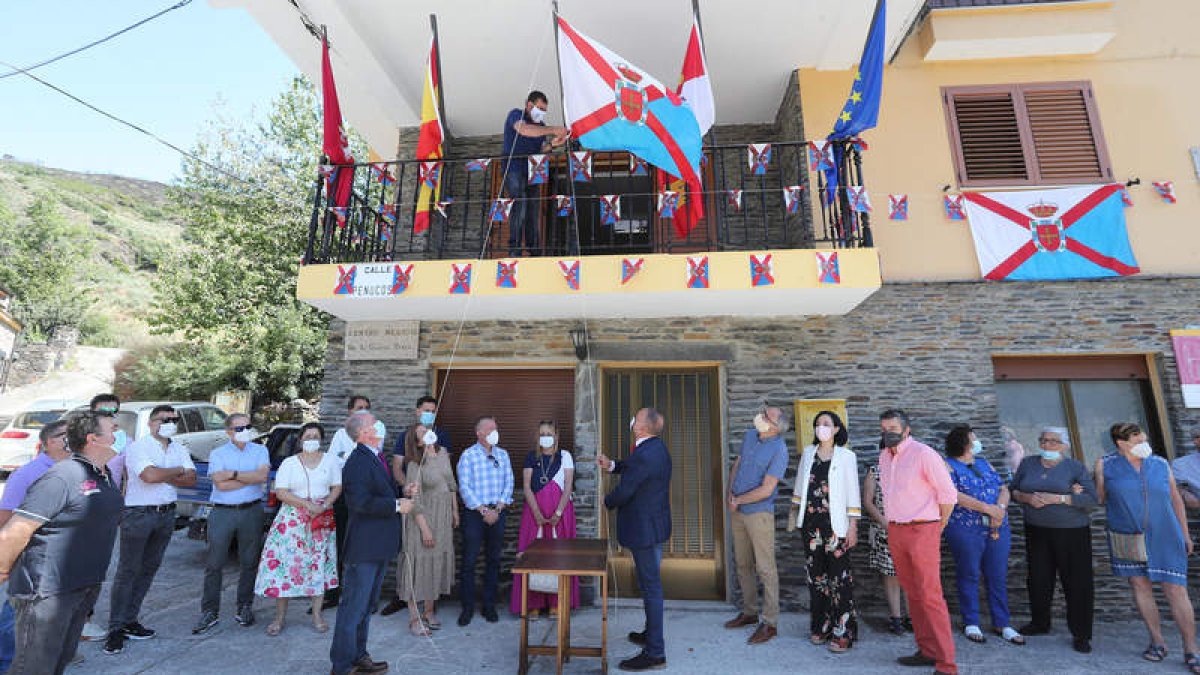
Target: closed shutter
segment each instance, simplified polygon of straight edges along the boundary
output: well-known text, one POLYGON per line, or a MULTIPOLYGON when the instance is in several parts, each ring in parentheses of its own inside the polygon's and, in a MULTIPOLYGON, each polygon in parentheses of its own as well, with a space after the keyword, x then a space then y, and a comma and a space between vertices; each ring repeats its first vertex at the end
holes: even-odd
POLYGON ((1016 107, 1012 92, 1002 92, 956 95, 952 101, 961 156, 960 182, 979 180, 1006 180, 1025 181, 1029 179, 1016 107))
POLYGON ((1101 160, 1088 104, 1090 92, 1076 86, 1058 89, 1027 89, 1023 94, 1037 162, 1037 169, 1043 183, 1074 182, 1082 180, 1111 180, 1111 174, 1107 173, 1101 160))

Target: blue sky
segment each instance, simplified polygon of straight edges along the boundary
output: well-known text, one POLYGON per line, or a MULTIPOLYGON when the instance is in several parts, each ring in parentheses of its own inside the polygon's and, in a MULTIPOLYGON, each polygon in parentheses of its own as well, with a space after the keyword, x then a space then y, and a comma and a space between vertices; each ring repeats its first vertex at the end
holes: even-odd
MULTIPOLYGON (((101 45, 34 71, 38 76, 107 111, 141 126, 185 149, 191 147, 204 122, 213 118, 218 100, 224 112, 240 116, 264 112, 270 101, 298 70, 251 17, 241 9, 214 9, 204 0, 194 2, 101 45)), ((180 155, 149 138, 109 120, 20 74, 0 80, 0 154, 71 170, 117 174, 168 182, 179 172, 180 155)), ((5 0, 0 7, 0 60, 23 67, 85 44, 175 4, 174 0, 5 0)))

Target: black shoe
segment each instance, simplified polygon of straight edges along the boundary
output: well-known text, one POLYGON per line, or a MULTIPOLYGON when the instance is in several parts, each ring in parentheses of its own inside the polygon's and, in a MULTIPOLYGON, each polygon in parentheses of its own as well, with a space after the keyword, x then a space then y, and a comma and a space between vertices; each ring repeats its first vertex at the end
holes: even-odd
POLYGON ((473 609, 463 609, 457 620, 458 626, 463 627, 469 625, 473 617, 474 613, 473 609))
POLYGON ((913 633, 914 631, 911 618, 909 617, 903 617, 902 621, 904 629, 907 633, 913 633))
POLYGON ((630 642, 639 645, 645 645, 647 640, 647 634, 645 630, 641 632, 630 632, 627 637, 630 642))
POLYGON ((895 635, 902 635, 906 632, 903 619, 899 617, 889 617, 888 631, 895 635))
POLYGON ((388 671, 389 667, 388 663, 384 661, 373 661, 369 655, 365 655, 353 664, 355 673, 382 673, 388 671))
POLYGON ((918 651, 914 654, 900 657, 896 660, 901 666, 924 667, 936 665, 936 660, 918 651))
POLYGON ((156 637, 156 631, 145 627, 137 622, 124 625, 122 632, 126 638, 133 640, 146 640, 156 637))
POLYGON ((235 617, 236 622, 243 627, 249 627, 255 624, 255 616, 251 605, 247 604, 239 607, 235 617))
POLYGON ((192 634, 199 634, 204 633, 211 629, 219 623, 219 619, 216 612, 205 612, 199 620, 192 630, 192 634))
POLYGON ((1081 638, 1075 638, 1073 641, 1073 649, 1077 652, 1085 654, 1091 653, 1092 649, 1089 639, 1081 638))
POLYGON ((494 623, 498 622, 498 615, 496 609, 493 607, 483 607, 481 614, 487 622, 494 623))
POLYGON ((665 657, 650 657, 643 652, 631 658, 621 661, 618 665, 619 669, 625 671, 632 671, 636 672, 641 671, 666 669, 666 661, 665 657))
POLYGON ((381 616, 389 616, 401 610, 406 605, 398 598, 393 598, 380 612, 381 616))
POLYGON ((122 653, 125 647, 125 636, 121 630, 113 630, 108 633, 103 649, 104 654, 114 655, 122 653))
POLYGON ((1032 623, 1028 623, 1016 630, 1023 635, 1029 637, 1027 636, 1045 635, 1050 633, 1050 628, 1047 626, 1043 628, 1032 623))

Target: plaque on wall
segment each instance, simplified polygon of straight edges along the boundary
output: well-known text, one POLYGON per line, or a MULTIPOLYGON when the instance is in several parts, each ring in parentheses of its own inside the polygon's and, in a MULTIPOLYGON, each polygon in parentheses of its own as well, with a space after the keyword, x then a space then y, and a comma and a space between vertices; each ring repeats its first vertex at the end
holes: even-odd
POLYGON ((346 323, 344 346, 344 360, 414 360, 418 357, 419 321, 360 321, 346 323))

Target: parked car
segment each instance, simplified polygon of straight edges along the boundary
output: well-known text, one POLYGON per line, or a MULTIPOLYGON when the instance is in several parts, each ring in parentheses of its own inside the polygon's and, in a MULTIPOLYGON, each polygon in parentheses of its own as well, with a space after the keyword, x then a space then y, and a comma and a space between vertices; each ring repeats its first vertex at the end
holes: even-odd
MULTIPOLYGON (((205 540, 207 532, 207 518, 211 510, 211 501, 212 482, 208 475, 208 464, 206 456, 205 461, 196 460, 197 480, 193 487, 178 489, 177 513, 181 516, 186 512, 190 517, 188 537, 193 539, 205 540)), ((268 495, 263 505, 264 510, 268 516, 265 520, 265 527, 269 525, 279 506, 279 502, 273 490, 273 483, 276 472, 283 460, 296 452, 296 441, 301 425, 292 423, 284 423, 273 426, 270 431, 258 435, 253 442, 267 446, 271 464, 270 478, 268 482, 268 495)))
POLYGON ((59 399, 41 399, 33 402, 28 408, 16 415, 0 434, 0 478, 6 479, 9 474, 32 459, 37 451, 39 442, 38 434, 45 425, 59 419, 65 411, 79 405, 79 401, 59 399))

